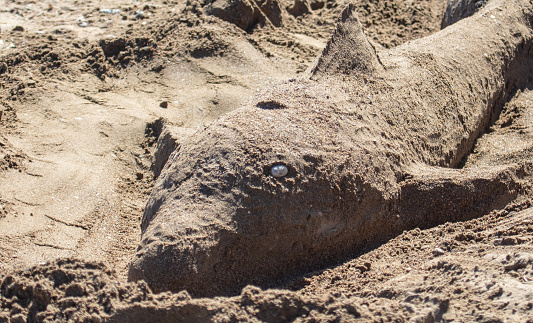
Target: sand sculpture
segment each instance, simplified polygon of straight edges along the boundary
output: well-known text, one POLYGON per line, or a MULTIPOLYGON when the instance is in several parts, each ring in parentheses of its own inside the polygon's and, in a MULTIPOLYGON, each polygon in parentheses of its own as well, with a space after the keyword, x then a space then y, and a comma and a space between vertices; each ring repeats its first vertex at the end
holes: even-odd
POLYGON ((372 247, 408 229, 474 217, 504 205, 516 195, 517 185, 515 174, 507 168, 463 169, 460 163, 470 151, 476 139, 496 118, 506 97, 521 85, 528 73, 524 69, 531 53, 533 2, 524 0, 494 0, 487 3, 475 14, 454 24, 431 36, 385 51, 377 51, 366 38, 352 6, 348 6, 326 48, 306 75, 275 86, 252 98, 247 104, 223 117, 192 137, 173 153, 156 183, 142 220, 142 240, 130 268, 130 280, 144 279, 156 291, 186 289, 195 296, 227 295, 237 293, 247 284, 269 286, 288 276, 327 266, 372 247))

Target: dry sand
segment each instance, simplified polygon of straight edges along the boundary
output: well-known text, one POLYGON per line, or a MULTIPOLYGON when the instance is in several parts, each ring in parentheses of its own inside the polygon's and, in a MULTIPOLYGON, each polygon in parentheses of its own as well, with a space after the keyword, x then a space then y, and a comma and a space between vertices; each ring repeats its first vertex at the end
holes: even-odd
MULTIPOLYGON (((479 140, 463 166, 498 165, 520 168, 522 184, 515 200, 502 209, 470 221, 449 223, 430 229, 409 231, 377 248, 344 263, 285 282, 276 289, 264 291, 249 286, 234 298, 191 299, 187 292, 153 294, 144 283, 126 284, 127 267, 140 238, 140 218, 153 183, 152 162, 157 138, 161 133, 161 118, 183 137, 189 136, 263 88, 298 75, 307 68, 323 48, 345 3, 341 1, 312 1, 297 18, 293 3, 281 2, 280 27, 263 24, 261 18, 247 23, 247 32, 229 22, 202 13, 202 2, 157 1, 133 4, 126 1, 4 1, 0 16, 0 170, 0 232, 1 304, 0 321, 139 321, 314 321, 443 321, 520 322, 533 321, 533 206, 531 189, 532 111, 533 93, 526 87, 509 99, 496 123, 479 140), (100 12, 106 9, 120 9, 120 14, 100 12)), ((375 0, 355 2, 366 31, 377 46, 391 47, 439 30, 444 4, 441 0, 375 0)))

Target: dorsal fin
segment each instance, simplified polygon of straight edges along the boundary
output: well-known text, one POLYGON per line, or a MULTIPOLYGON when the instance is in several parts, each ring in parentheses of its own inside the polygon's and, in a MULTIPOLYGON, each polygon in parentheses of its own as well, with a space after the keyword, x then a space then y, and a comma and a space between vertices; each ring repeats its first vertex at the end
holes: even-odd
POLYGON ((321 55, 311 69, 311 73, 312 77, 319 77, 324 75, 343 74, 360 74, 358 73, 370 74, 383 69, 374 47, 368 40, 364 32, 356 13, 355 6, 351 3, 343 12, 340 20, 335 31, 328 42, 321 55))

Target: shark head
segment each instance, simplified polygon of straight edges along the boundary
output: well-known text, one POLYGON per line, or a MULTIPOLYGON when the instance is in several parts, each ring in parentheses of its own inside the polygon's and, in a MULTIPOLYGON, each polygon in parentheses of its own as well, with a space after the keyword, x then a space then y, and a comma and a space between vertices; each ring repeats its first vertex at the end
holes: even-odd
POLYGON ((394 231, 395 221, 388 219, 397 194, 395 172, 385 153, 390 148, 380 145, 384 130, 372 119, 359 114, 358 103, 368 106, 366 76, 382 73, 383 68, 374 48, 366 38, 355 12, 355 7, 350 5, 343 12, 338 27, 321 55, 310 69, 308 77, 289 81, 266 90, 244 106, 226 115, 195 135, 171 156, 166 168, 157 181, 145 211, 142 224, 142 240, 130 266, 129 280, 145 279, 155 291, 186 289, 195 296, 229 295, 237 293, 247 284, 271 286, 286 278, 329 265, 367 247, 369 241, 376 243, 394 231), (361 82, 344 89, 342 77, 351 77, 361 82))
MULTIPOLYGON (((377 226, 369 228, 367 224, 372 223, 384 212, 384 188, 375 184, 383 185, 387 180, 370 182, 368 177, 379 178, 389 171, 384 168, 380 169, 371 151, 366 151, 341 129, 346 119, 327 112, 322 104, 319 113, 313 107, 317 102, 297 100, 274 100, 266 95, 218 120, 183 144, 180 149, 172 154, 167 165, 156 183, 144 213, 142 225, 142 240, 130 268, 129 280, 145 279, 155 291, 186 289, 195 296, 227 295, 237 293, 247 284, 269 286, 289 276, 311 270, 340 259, 362 246, 376 234, 387 229, 377 226)), ((307 86, 296 85, 282 88, 286 94, 305 91, 307 86)), ((276 97, 295 98, 279 92, 276 97)))

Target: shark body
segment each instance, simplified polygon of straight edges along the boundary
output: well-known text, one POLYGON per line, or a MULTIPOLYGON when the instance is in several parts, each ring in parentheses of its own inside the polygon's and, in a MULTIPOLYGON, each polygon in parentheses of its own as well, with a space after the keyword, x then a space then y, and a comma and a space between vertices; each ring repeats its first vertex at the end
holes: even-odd
POLYGON ((306 76, 274 86, 213 123, 181 145, 170 157, 153 190, 142 219, 142 240, 130 266, 129 280, 145 279, 155 291, 186 289, 195 296, 232 295, 248 284, 269 286, 288 276, 330 265, 391 238, 408 229, 476 216, 503 205, 517 195, 514 182, 489 171, 478 174, 479 182, 468 182, 469 188, 445 195, 471 176, 472 172, 454 170, 471 150, 477 137, 494 121, 508 94, 523 82, 523 70, 531 53, 533 2, 524 0, 493 0, 474 16, 462 20, 431 36, 378 53, 366 38, 351 5, 344 11, 337 28, 324 51, 306 76), (430 175, 438 170, 448 178, 430 175), (429 179, 423 186, 416 178, 429 179), (464 199, 475 191, 477 197, 464 199))

